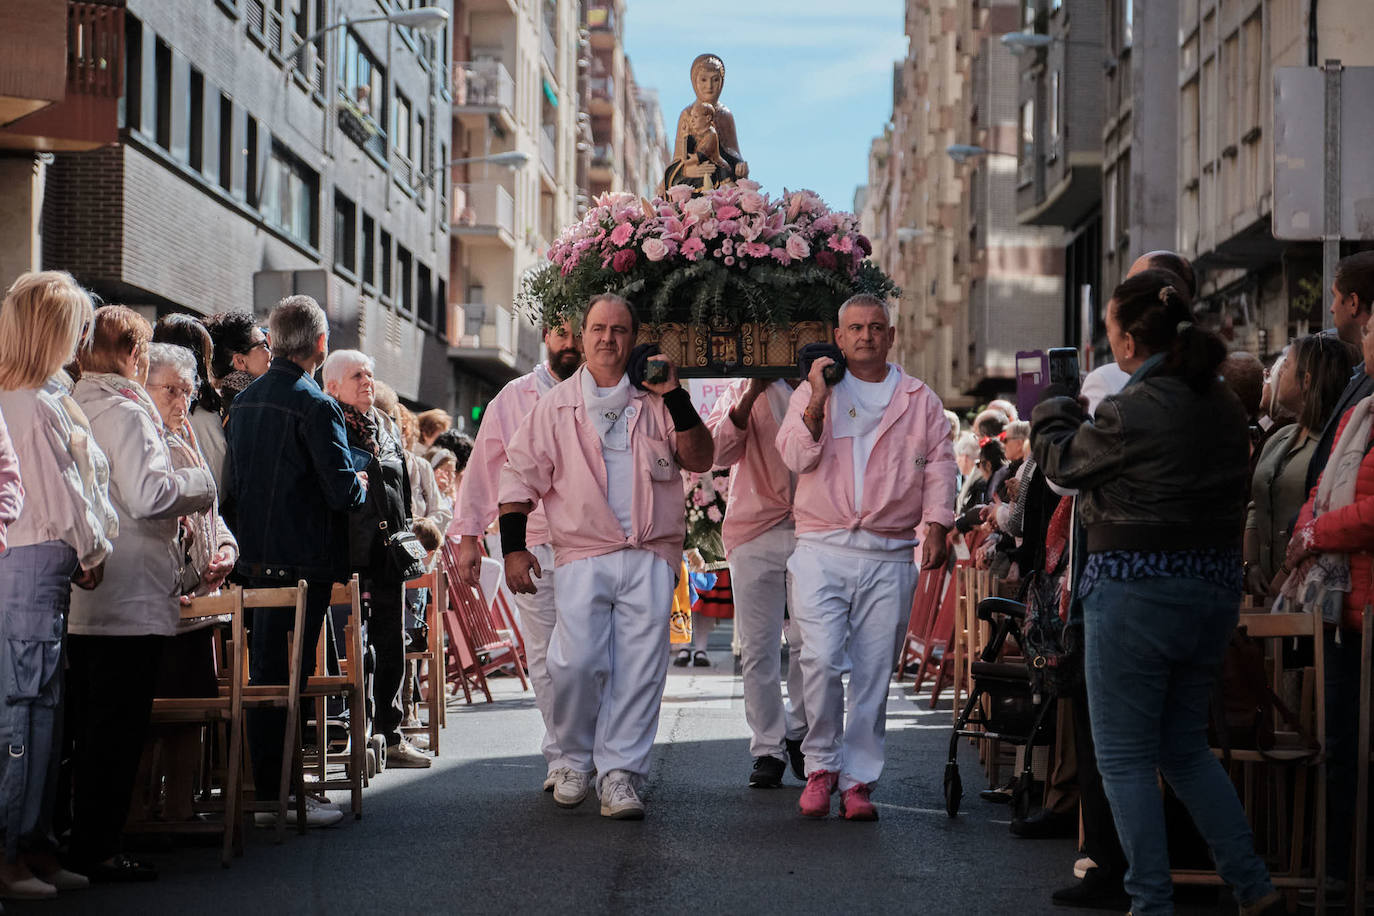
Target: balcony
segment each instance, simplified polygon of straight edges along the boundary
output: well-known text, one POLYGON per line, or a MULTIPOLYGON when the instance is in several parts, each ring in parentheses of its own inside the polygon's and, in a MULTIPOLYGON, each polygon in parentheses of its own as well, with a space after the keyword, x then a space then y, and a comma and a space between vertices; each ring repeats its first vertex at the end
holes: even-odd
POLYGON ((507 189, 493 181, 454 185, 453 201, 452 234, 476 242, 488 238, 513 250, 515 244, 514 224, 515 220, 515 205, 513 197, 507 189))
POLYGON ((593 146, 590 159, 588 176, 590 181, 614 184, 616 168, 616 161, 613 147, 607 144, 593 146))
POLYGON ((555 125, 550 124, 543 127, 539 134, 540 161, 543 172, 542 176, 550 186, 550 190, 555 190, 554 186, 558 174, 557 161, 557 146, 555 136, 555 125))
POLYGON ((497 384, 503 384, 531 369, 538 360, 538 349, 534 350, 534 358, 529 358, 530 346, 521 333, 527 326, 525 321, 506 306, 494 304, 468 303, 462 305, 462 332, 459 345, 448 348, 448 357, 468 371, 480 375, 497 384))
POLYGON ((5 36, 0 38, 0 125, 9 122, 0 132, 0 147, 31 150, 68 151, 89 150, 118 141, 118 104, 123 82, 124 38, 124 9, 111 3, 69 2, 64 7, 57 4, 30 4, 6 23, 5 36))
POLYGON ((515 93, 515 82, 502 62, 489 60, 455 64, 453 70, 453 113, 467 129, 486 130, 488 117, 496 117, 507 131, 513 131, 517 128, 514 115, 515 93))
POLYGON ((588 106, 590 113, 594 116, 610 117, 614 114, 616 96, 614 79, 610 76, 591 77, 588 84, 588 106))
POLYGON ((620 36, 620 25, 615 13, 614 3, 609 0, 595 0, 586 7, 586 26, 589 31, 592 47, 599 49, 609 49, 615 46, 620 36))

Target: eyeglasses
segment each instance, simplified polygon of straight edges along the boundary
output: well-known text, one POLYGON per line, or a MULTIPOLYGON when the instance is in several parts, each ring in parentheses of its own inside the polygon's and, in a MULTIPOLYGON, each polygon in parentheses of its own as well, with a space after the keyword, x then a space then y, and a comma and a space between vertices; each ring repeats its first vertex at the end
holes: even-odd
POLYGON ((251 352, 260 347, 270 352, 271 350, 270 344, 267 338, 254 343, 249 347, 247 352, 251 352))
POLYGON ((164 389, 171 397, 180 399, 188 402, 193 399, 195 392, 194 388, 179 385, 159 384, 154 384, 146 386, 151 389, 164 389))

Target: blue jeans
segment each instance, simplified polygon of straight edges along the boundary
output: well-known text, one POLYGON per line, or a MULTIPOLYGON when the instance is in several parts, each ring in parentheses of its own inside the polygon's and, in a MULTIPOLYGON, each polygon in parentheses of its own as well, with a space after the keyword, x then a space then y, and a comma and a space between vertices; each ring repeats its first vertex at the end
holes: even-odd
POLYGON ((1157 577, 1132 581, 1100 580, 1083 600, 1085 623, 1085 665, 1091 720, 1099 769, 1129 866, 1124 883, 1137 916, 1174 911, 1162 798, 1155 773, 1161 773, 1181 800, 1210 848, 1220 876, 1231 885, 1242 905, 1252 904, 1274 890, 1266 867, 1254 849, 1252 833, 1230 780, 1208 746, 1207 729, 1210 700, 1222 657, 1238 618, 1239 593, 1201 580, 1157 577))

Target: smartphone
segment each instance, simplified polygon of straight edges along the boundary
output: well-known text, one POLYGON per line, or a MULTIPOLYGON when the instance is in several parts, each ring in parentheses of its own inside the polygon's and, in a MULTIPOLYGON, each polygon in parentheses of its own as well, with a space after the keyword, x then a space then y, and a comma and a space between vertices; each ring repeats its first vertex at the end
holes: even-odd
POLYGON ((1080 389, 1080 378, 1077 348, 1067 347, 1053 348, 1048 351, 1048 377, 1050 384, 1064 385, 1069 391, 1071 397, 1077 397, 1080 389))
POLYGON ((645 362, 644 382, 648 384, 660 384, 669 380, 669 364, 664 360, 650 358, 645 362))

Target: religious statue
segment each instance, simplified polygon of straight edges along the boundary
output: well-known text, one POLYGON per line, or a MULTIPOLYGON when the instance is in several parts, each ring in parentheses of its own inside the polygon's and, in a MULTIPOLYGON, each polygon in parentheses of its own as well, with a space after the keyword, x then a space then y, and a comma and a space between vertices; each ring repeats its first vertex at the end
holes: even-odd
POLYGON ((664 189, 681 183, 704 190, 750 175, 748 166, 739 153, 735 122, 732 114, 719 100, 724 84, 725 68, 722 60, 714 54, 701 54, 693 62, 689 73, 697 100, 683 109, 678 120, 672 161, 665 173, 664 189))

